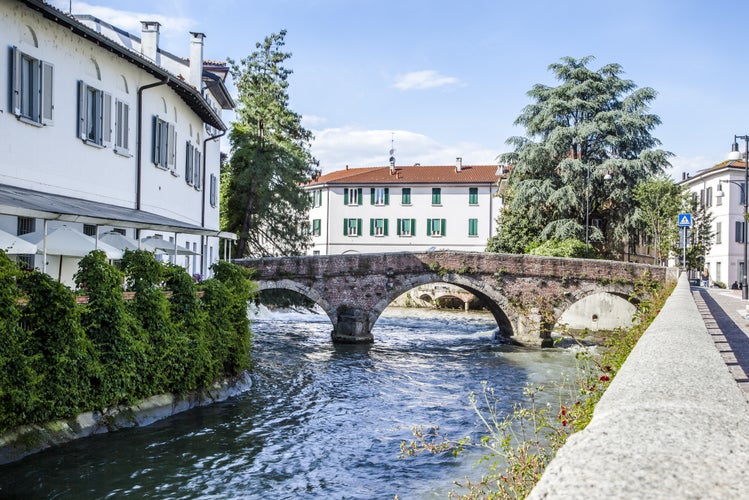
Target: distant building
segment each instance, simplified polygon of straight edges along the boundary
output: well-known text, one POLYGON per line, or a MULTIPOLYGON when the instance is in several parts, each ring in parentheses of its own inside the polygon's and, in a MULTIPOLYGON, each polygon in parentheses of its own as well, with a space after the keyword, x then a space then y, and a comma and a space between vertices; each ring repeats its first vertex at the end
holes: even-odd
POLYGON ((745 231, 744 202, 745 160, 730 160, 701 171, 693 176, 687 176, 680 182, 700 204, 710 211, 714 218, 713 225, 714 238, 710 251, 705 257, 705 266, 709 272, 711 282, 720 281, 730 287, 735 282, 741 283, 745 265, 743 256, 745 231))
MULTIPOLYGON (((92 16, 71 16, 39 0, 0 0, 0 67, 6 78, 0 78, 0 155, 0 229, 13 235, 44 234, 63 224, 92 236, 113 229, 134 239, 154 235, 179 244, 180 254, 170 259, 196 274, 207 274, 210 265, 219 258, 218 243, 219 232, 219 139, 227 129, 220 114, 234 105, 224 83, 228 68, 222 63, 203 60, 203 33, 184 34, 189 60, 175 56, 159 48, 159 23, 144 21, 139 38, 92 16)), ((55 268, 69 285, 75 268, 64 270, 60 256, 27 255, 18 257, 37 269, 55 268)))
POLYGON ((464 165, 459 157, 455 165, 441 166, 396 166, 392 157, 390 166, 363 168, 348 168, 319 176, 305 186, 313 201, 309 223, 312 245, 309 250, 310 254, 328 255, 332 254, 443 250, 484 251, 488 238, 494 234, 496 221, 502 202, 497 196, 501 174, 496 165, 464 165))

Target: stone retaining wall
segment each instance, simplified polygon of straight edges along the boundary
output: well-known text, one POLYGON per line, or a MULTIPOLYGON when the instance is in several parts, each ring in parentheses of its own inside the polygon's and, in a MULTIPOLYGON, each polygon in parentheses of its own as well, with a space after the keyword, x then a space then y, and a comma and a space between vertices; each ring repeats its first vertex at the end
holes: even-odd
POLYGON ((19 427, 0 436, 0 464, 9 463, 51 447, 85 437, 131 427, 148 425, 152 423, 199 406, 203 406, 219 402, 246 391, 251 387, 250 374, 246 372, 236 378, 225 380, 204 391, 180 397, 170 394, 156 395, 144 400, 133 406, 116 408, 103 414, 96 412, 86 412, 72 419, 46 423, 42 425, 30 425, 19 427))
POLYGON ((660 313, 637 344, 595 409, 592 421, 586 429, 573 435, 558 453, 529 497, 533 499, 548 498, 622 499, 643 498, 746 498, 749 493, 749 404, 718 352, 692 297, 686 276, 682 275, 676 288, 660 313))

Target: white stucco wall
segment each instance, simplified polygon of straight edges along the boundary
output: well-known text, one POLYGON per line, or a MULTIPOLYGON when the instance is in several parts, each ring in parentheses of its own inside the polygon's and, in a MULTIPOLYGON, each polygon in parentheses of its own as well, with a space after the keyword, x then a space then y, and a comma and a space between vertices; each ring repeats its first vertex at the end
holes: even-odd
POLYGON ((484 251, 487 240, 493 233, 499 206, 498 200, 494 195, 497 187, 483 184, 453 186, 433 184, 429 185, 399 185, 377 186, 389 188, 389 205, 371 205, 370 185, 332 186, 318 187, 310 190, 322 189, 322 206, 312 208, 310 212, 310 223, 318 218, 321 222, 321 234, 312 238, 313 245, 308 253, 318 252, 322 254, 367 253, 413 251, 424 251, 431 248, 470 251, 484 251), (427 219, 445 219, 446 232, 444 236, 427 236, 427 219), (400 217, 415 219, 415 236, 397 235, 397 221, 400 217), (344 219, 362 219, 362 236, 344 236, 344 219), (370 236, 370 219, 388 219, 388 236, 370 236), (362 205, 344 205, 344 189, 356 189, 362 187, 362 205), (432 205, 432 187, 441 187, 441 205, 432 205), (411 205, 402 205, 402 187, 411 188, 411 205), (469 236, 469 221, 472 217, 478 220, 478 236, 469 236), (478 187, 478 204, 469 204, 469 187, 478 187))
MULTIPOLYGON (((138 88, 157 81, 154 77, 121 58, 49 20, 18 2, 0 0, 0 67, 4 77, 0 79, 0 133, 5 139, 0 142, 0 183, 129 208, 137 208, 137 144, 138 88), (117 154, 112 147, 100 147, 87 144, 77 136, 79 80, 107 93, 129 105, 129 154, 117 154), (24 53, 53 65, 53 123, 43 126, 26 123, 16 117, 11 107, 9 70, 13 46, 24 53)), ((204 227, 219 230, 219 209, 209 204, 210 175, 219 178, 220 141, 209 141, 205 146, 205 184, 199 191, 185 182, 186 140, 202 151, 205 139, 209 136, 202 119, 167 85, 144 90, 142 104, 141 209, 194 225, 201 225, 203 200, 205 196, 204 227), (157 114, 175 125, 177 134, 175 169, 169 172, 152 164, 152 117, 157 114)), ((201 273, 218 258, 218 238, 208 237, 204 240, 206 261, 201 273)), ((16 227, 15 217, 0 215, 0 228, 15 235, 16 227)), ((178 243, 201 249, 201 236, 178 235, 178 243)), ((142 231, 141 236, 161 233, 166 241, 175 234, 142 231)), ((206 97, 214 109, 219 109, 208 92, 206 97)), ((185 53, 189 53, 189 36, 186 32, 185 53)), ((83 225, 68 224, 79 230, 83 225)))

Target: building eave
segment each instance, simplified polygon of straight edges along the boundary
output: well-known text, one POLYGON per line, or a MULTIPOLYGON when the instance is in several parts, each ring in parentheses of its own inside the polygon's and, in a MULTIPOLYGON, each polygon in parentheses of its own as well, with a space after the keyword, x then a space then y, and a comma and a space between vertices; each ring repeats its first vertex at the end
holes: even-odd
POLYGON ((227 127, 217 112, 213 110, 198 90, 135 51, 131 50, 100 34, 68 15, 41 0, 19 0, 26 6, 40 13, 43 17, 64 27, 76 35, 87 40, 120 57, 158 79, 163 81, 168 79, 168 86, 206 123, 219 130, 226 131, 227 127))

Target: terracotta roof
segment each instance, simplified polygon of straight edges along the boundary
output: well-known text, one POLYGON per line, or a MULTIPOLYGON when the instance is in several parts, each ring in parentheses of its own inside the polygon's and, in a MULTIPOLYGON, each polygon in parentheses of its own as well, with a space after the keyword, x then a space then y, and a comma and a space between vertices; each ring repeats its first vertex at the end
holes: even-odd
POLYGON ((746 166, 746 162, 743 160, 727 160, 710 167, 699 171, 694 175, 681 180, 678 184, 687 184, 691 181, 704 177, 723 170, 729 170, 744 173, 746 166))
POLYGON ((389 166, 362 168, 349 168, 325 174, 309 182, 307 186, 330 184, 366 185, 371 184, 460 184, 495 183, 501 178, 497 173, 498 165, 463 165, 461 171, 457 171, 455 165, 447 166, 419 166, 395 167, 393 174, 389 166))

